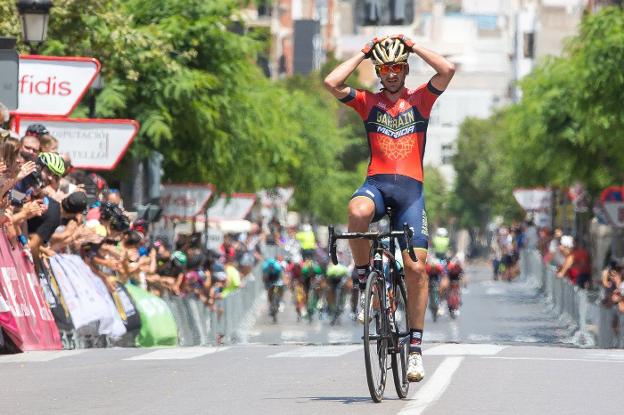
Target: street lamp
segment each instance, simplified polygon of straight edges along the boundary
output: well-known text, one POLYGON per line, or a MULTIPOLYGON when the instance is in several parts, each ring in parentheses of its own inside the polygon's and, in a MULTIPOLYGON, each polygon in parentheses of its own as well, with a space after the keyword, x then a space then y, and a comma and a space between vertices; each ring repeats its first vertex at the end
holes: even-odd
POLYGON ((22 30, 24 41, 28 44, 37 45, 45 41, 47 35, 47 31, 49 15, 49 11, 53 5, 51 0, 17 0, 16 5, 20 15, 22 26, 22 30))

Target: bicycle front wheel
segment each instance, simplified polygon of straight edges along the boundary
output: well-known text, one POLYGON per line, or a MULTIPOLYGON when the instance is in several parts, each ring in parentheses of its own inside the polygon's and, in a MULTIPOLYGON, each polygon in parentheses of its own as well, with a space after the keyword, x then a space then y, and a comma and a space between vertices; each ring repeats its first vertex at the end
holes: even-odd
POLYGON ((381 297, 383 294, 383 288, 384 280, 380 278, 377 272, 373 271, 368 278, 365 291, 366 299, 364 314, 364 344, 365 362, 367 381, 370 394, 373 400, 378 403, 382 401, 384 392, 388 365, 387 366, 388 350, 388 340, 385 336, 385 321, 381 310, 382 306, 381 297))

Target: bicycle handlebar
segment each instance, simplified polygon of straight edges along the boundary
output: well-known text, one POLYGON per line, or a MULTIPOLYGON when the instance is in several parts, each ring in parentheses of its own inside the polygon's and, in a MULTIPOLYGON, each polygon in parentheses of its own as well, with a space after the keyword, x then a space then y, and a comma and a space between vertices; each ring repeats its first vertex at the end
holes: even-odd
POLYGON ((328 243, 329 247, 331 260, 335 266, 338 262, 336 252, 336 242, 340 239, 356 239, 377 240, 394 237, 404 237, 407 245, 408 253, 413 262, 417 262, 418 260, 414 251, 412 241, 413 235, 413 231, 407 223, 403 223, 403 231, 393 231, 384 233, 374 232, 367 232, 359 233, 361 232, 336 234, 334 230, 334 226, 330 225, 328 228, 329 234, 329 239, 328 243))

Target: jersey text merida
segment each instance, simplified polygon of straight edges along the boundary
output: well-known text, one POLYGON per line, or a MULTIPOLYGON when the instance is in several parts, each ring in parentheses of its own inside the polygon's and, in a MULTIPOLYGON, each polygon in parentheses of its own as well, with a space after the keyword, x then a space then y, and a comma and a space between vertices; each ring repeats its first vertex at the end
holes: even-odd
POLYGON ((371 156, 368 169, 368 176, 383 174, 396 174, 406 176, 422 182, 423 178, 423 160, 426 142, 426 134, 431 108, 442 91, 437 90, 430 82, 413 90, 405 89, 403 95, 394 103, 390 102, 383 92, 373 93, 363 90, 351 89, 348 96, 340 100, 347 105, 355 109, 363 120, 365 125, 371 156))

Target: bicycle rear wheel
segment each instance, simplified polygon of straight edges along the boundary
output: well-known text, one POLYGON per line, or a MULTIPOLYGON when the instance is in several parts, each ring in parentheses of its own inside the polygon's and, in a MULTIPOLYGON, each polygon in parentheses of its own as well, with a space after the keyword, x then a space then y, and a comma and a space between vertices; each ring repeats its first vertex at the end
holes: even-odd
POLYGON ((385 322, 381 310, 381 296, 383 292, 383 287, 384 281, 379 277, 377 272, 373 271, 368 278, 365 291, 366 299, 364 314, 364 344, 365 362, 367 381, 370 394, 373 400, 378 403, 382 401, 384 392, 388 365, 387 366, 388 348, 388 339, 383 337, 386 330, 384 330, 385 322))
POLYGON ((404 279, 402 277, 397 284, 394 291, 394 303, 396 308, 393 313, 394 317, 395 333, 397 337, 397 352, 392 354, 391 359, 394 383, 397 394, 401 398, 406 398, 409 390, 409 382, 407 378, 407 371, 409 355, 409 328, 407 308, 407 292, 404 279))

